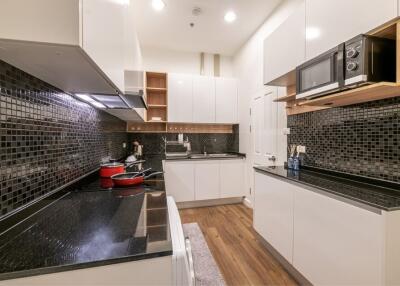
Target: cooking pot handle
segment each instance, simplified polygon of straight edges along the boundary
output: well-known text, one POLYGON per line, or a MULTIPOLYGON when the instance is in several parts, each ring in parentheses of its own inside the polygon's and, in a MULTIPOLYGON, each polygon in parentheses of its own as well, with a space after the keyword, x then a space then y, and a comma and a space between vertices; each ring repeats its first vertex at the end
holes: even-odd
POLYGON ((144 179, 147 179, 152 177, 156 175, 163 174, 163 172, 156 172, 152 173, 146 176, 144 176, 144 179))

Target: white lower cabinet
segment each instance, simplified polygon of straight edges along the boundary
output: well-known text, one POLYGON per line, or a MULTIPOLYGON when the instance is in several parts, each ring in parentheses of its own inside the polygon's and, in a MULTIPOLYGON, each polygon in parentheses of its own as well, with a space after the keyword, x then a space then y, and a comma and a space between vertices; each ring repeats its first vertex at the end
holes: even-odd
POLYGON ((203 200, 216 199, 220 198, 220 190, 219 186, 220 182, 219 169, 219 161, 208 160, 206 161, 198 161, 194 163, 195 175, 195 200, 203 200))
POLYGON ((277 179, 255 172, 255 196, 254 219, 254 227, 258 233, 262 236, 288 261, 292 264, 293 250, 293 195, 294 191, 292 186, 277 179))
POLYGON ((387 212, 361 205, 357 206, 330 195, 317 192, 298 186, 266 174, 255 171, 254 229, 307 279, 314 285, 399 285, 400 277, 398 266, 400 259, 400 233, 397 228, 400 223, 400 211, 387 212))
POLYGON ((167 162, 164 162, 165 182, 167 194, 173 196, 176 202, 192 201, 195 199, 194 170, 194 166, 191 162, 187 161, 171 161, 167 162))
POLYGON ((225 198, 233 198, 246 196, 243 181, 244 159, 230 159, 228 160, 183 160, 171 161, 167 160, 163 162, 166 188, 167 194, 173 196, 176 202, 182 202, 195 201, 225 198))
POLYGON ((221 197, 225 198, 245 196, 244 185, 244 172, 245 172, 243 159, 239 160, 228 160, 220 161, 220 187, 221 197))
POLYGON ((294 247, 293 265, 310 281, 315 285, 382 285, 382 258, 383 243, 382 239, 383 233, 382 216, 371 211, 363 209, 311 191, 298 188, 294 194, 294 247))

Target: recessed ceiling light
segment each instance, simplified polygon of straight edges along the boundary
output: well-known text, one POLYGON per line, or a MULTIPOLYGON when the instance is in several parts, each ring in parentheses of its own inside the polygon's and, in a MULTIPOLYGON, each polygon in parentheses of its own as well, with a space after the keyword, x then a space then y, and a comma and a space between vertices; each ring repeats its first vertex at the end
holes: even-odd
POLYGON ((229 23, 231 23, 235 21, 237 17, 235 12, 233 11, 230 11, 226 12, 226 13, 224 17, 224 20, 229 23))
POLYGON ((165 3, 161 0, 152 0, 152 6, 154 10, 159 11, 163 10, 165 6, 165 3))

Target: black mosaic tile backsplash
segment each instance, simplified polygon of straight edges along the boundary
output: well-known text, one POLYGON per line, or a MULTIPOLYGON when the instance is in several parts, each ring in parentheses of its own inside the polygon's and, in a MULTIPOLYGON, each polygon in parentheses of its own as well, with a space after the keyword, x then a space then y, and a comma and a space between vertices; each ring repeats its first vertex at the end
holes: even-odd
POLYGON ((0 188, 0 216, 4 215, 49 192, 97 168, 102 158, 108 156, 116 158, 125 156, 126 152, 122 147, 123 142, 127 142, 127 136, 124 122, 104 112, 95 109, 81 102, 38 79, 0 60, 0 188))
MULTIPOLYGON (((207 153, 239 152, 239 135, 238 128, 237 125, 232 134, 184 134, 184 138, 188 137, 191 143, 192 153, 202 153, 205 145, 207 153)), ((163 138, 165 138, 169 141, 176 141, 178 134, 172 133, 165 134, 155 133, 129 133, 129 144, 131 149, 133 140, 137 140, 144 145, 143 153, 146 155, 150 155, 165 154, 165 146, 163 138)))
POLYGON ((389 99, 307 113, 288 116, 288 127, 292 130, 288 138, 288 144, 300 144, 306 146, 306 154, 303 164, 314 167, 318 167, 347 173, 392 181, 400 183, 400 97, 389 99))

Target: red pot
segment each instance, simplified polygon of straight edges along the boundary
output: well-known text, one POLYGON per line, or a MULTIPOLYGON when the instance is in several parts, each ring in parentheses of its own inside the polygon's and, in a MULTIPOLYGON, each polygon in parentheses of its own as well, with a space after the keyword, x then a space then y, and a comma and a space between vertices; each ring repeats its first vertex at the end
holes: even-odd
POLYGON ((126 172, 125 171, 125 166, 123 163, 113 162, 115 163, 110 163, 102 164, 100 170, 100 177, 105 178, 109 178, 114 175, 122 173, 126 172))

